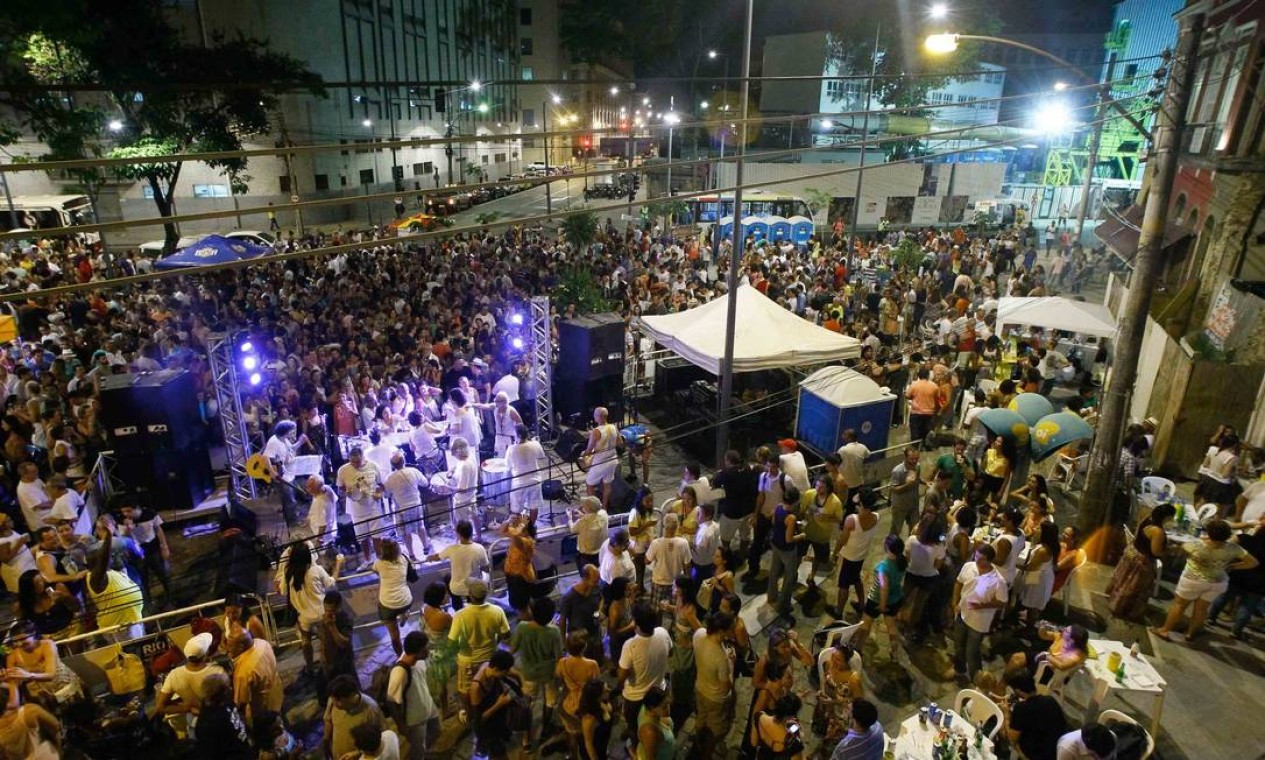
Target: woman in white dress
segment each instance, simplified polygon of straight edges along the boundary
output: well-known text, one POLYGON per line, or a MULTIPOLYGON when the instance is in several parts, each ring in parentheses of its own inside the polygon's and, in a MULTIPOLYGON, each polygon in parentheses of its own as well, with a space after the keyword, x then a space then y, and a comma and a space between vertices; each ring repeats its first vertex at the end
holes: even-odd
POLYGON ((1034 625, 1051 598, 1055 575, 1055 562, 1060 550, 1058 529, 1053 522, 1041 523, 1038 539, 1029 552, 1026 563, 1022 565, 1024 572, 1019 585, 1019 603, 1025 609, 1026 622, 1029 626, 1034 625))

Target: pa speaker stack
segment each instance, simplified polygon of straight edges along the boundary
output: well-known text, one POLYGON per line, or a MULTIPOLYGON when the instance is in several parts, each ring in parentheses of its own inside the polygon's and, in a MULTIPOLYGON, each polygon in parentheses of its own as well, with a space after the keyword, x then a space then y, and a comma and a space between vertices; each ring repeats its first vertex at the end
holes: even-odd
POLYGON ((560 322, 558 326, 559 340, 559 355, 554 377, 554 405, 556 410, 565 417, 577 414, 589 414, 595 406, 604 406, 609 409, 611 422, 617 422, 623 418, 623 379, 625 363, 625 322, 618 314, 609 313, 580 317, 560 322))
POLYGON ((192 374, 182 370, 163 370, 155 372, 107 376, 101 383, 101 420, 115 452, 115 474, 145 505, 155 509, 191 509, 212 492, 213 482, 204 426, 200 418, 197 397, 192 374))

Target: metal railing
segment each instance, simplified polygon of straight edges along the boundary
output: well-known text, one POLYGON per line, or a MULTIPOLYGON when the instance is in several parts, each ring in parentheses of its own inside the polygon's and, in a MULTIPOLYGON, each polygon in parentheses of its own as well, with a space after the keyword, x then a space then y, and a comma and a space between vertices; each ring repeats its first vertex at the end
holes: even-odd
MULTIPOLYGON (((175 618, 182 618, 209 608, 226 606, 227 598, 218 599, 144 617, 137 622, 100 628, 95 630, 56 641, 60 648, 83 642, 91 642, 95 639, 113 633, 129 629, 132 625, 141 624, 146 627, 146 635, 130 641, 138 641, 163 635, 186 624, 182 622, 177 626, 167 627, 163 625, 175 618), (156 628, 152 631, 148 630, 151 624, 156 628)), ((261 619, 266 633, 270 641, 275 641, 277 630, 272 612, 264 598, 252 593, 242 593, 242 599, 256 602, 259 606, 261 619)), ((131 642, 109 642, 124 645, 131 642)))

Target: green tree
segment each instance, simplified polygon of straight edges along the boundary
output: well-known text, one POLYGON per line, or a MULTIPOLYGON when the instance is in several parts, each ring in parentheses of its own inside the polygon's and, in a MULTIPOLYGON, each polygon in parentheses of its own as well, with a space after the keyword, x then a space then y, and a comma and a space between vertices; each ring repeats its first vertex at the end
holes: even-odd
POLYGON ((560 224, 560 232, 567 242, 572 243, 582 255, 597 238, 599 221, 597 214, 591 211, 577 211, 566 216, 560 224))
MULTIPOLYGON (((98 151, 106 114, 116 114, 123 126, 118 135, 118 146, 105 153, 114 157, 142 157, 239 150, 246 138, 267 133, 281 93, 295 88, 321 94, 321 79, 295 58, 272 51, 267 42, 243 35, 211 37, 205 45, 184 38, 167 3, 160 0, 48 0, 43 3, 16 2, 6 4, 0 18, 0 80, 9 83, 0 100, 60 158, 89 157, 98 151), (105 92, 100 98, 67 100, 78 84, 96 84, 105 92)), ((158 160, 120 168, 119 175, 148 183, 160 216, 174 215, 173 199, 183 163, 158 160)), ((235 192, 244 190, 246 159, 226 158, 206 162, 225 173, 235 192)), ((173 249, 178 235, 173 223, 165 224, 167 248, 173 249)))
POLYGON ((612 310, 612 303, 605 298, 592 270, 587 264, 575 264, 564 268, 561 272, 558 284, 550 293, 551 301, 561 313, 570 305, 576 306, 576 313, 581 315, 606 312, 612 310))
MULTIPOLYGON (((909 4, 890 0, 846 0, 826 6, 823 20, 829 30, 829 57, 846 74, 868 76, 875 61, 874 98, 885 106, 901 108, 925 104, 927 92, 947 85, 955 73, 976 71, 981 60, 979 43, 964 42, 952 55, 932 55, 925 52, 923 43, 927 35, 949 30, 962 33, 994 35, 1001 30, 995 3, 982 0, 958 0, 952 3, 951 18, 943 22, 917 17, 921 12, 909 4), (874 55, 876 30, 878 34, 878 57, 874 55)), ((865 87, 867 80, 851 80, 865 87)))

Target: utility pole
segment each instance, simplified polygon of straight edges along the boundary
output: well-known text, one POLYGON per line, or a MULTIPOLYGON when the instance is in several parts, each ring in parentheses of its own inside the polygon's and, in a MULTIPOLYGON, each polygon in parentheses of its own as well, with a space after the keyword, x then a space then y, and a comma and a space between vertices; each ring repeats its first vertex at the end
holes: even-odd
MULTIPOLYGON (((733 371, 739 274, 744 251, 744 240, 742 224, 742 212, 744 181, 744 157, 747 140, 751 52, 753 25, 753 0, 747 0, 743 57, 741 69, 740 111, 741 125, 736 147, 736 167, 733 221, 733 242, 727 275, 727 304, 726 327, 719 393, 719 422, 716 445, 716 464, 718 468, 723 466, 725 454, 729 447, 729 420, 733 390, 733 371)), ((723 198, 718 198, 718 208, 723 210, 723 198)))
MULTIPOLYGON (((293 163, 294 157, 292 153, 286 152, 284 158, 288 181, 292 198, 299 198, 296 176, 293 163)), ((278 110, 278 117, 279 127, 284 145, 288 148, 293 147, 289 134, 283 110, 278 110)), ((295 207, 295 225, 298 237, 302 237, 304 233, 303 224, 302 209, 295 207)))
POLYGON ((546 214, 552 214, 551 178, 549 149, 548 126, 548 113, 549 103, 547 100, 542 103, 542 128, 544 147, 546 214))
POLYGON ((1112 98, 1112 85, 1117 58, 1117 54, 1113 51, 1109 57, 1104 82, 1098 93, 1098 105, 1095 111, 1095 124, 1091 135, 1083 185, 1081 204, 1078 212, 1076 241, 1083 244, 1083 232, 1086 219, 1088 215, 1092 199, 1094 172, 1098 161, 1107 109, 1106 102, 1112 98))
POLYGON ((1161 272, 1164 235, 1170 198, 1177 171, 1190 96, 1205 20, 1204 13, 1195 13, 1186 18, 1181 29, 1176 52, 1170 64, 1170 73, 1164 100, 1158 111, 1151 160, 1150 186, 1142 219, 1134 270, 1125 301, 1119 312, 1113 367, 1103 400, 1094 446, 1089 461, 1086 487, 1081 500, 1079 525, 1085 535, 1092 534, 1112 520, 1121 445, 1130 396, 1133 389, 1150 302, 1161 272))
POLYGON ((862 198, 864 168, 866 164, 866 153, 869 140, 869 132, 870 104, 873 98, 873 92, 879 58, 881 33, 881 23, 876 25, 870 75, 867 80, 865 100, 862 105, 863 113, 863 122, 860 161, 856 176, 850 235, 854 238, 858 235, 859 214, 862 198))

